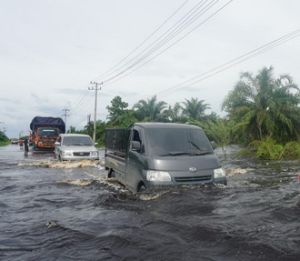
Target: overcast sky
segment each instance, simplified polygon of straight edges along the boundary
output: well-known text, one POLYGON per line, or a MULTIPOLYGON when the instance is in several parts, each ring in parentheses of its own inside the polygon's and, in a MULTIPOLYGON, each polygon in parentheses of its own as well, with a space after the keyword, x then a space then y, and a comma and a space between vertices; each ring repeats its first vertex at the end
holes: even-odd
MULTIPOLYGON (((119 95, 131 106, 140 99, 145 99, 159 93, 158 98, 171 104, 192 97, 203 99, 211 106, 213 111, 221 113, 221 105, 224 98, 238 80, 240 73, 246 71, 256 73, 264 66, 274 66, 276 76, 287 73, 291 75, 296 83, 300 85, 300 36, 273 49, 200 82, 178 89, 165 92, 160 91, 167 89, 258 47, 300 27, 300 0, 234 0, 216 15, 176 44, 139 69, 115 82, 105 83, 108 76, 103 74, 142 42, 178 8, 183 6, 154 36, 153 40, 177 22, 194 6, 201 1, 191 0, 125 0, 0 0, 0 74, 0 129, 5 128, 8 136, 17 137, 20 132, 28 132, 31 119, 35 116, 62 116, 62 108, 70 108, 70 116, 67 124, 82 128, 86 123, 88 113, 93 115, 94 93, 88 90, 89 81, 105 81, 98 99, 98 118, 105 120, 107 114, 106 107, 114 96, 119 95)), ((229 0, 220 0, 193 24, 185 30, 187 31, 198 24, 229 0)), ((145 46, 149 45, 152 41, 146 41, 145 46)))

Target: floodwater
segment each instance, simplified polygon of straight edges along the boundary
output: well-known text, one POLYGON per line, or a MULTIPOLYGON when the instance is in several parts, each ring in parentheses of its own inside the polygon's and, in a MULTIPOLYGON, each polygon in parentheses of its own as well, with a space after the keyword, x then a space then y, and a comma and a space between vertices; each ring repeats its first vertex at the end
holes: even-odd
POLYGON ((72 166, 67 163, 57 164, 51 154, 24 155, 17 145, 11 145, 0 149, 0 260, 7 260, 226 260, 300 260, 300 184, 297 177, 300 172, 300 162, 254 162, 230 158, 222 160, 228 174, 228 186, 173 189, 157 193, 134 196, 116 182, 106 180, 103 168, 96 162, 72 166))

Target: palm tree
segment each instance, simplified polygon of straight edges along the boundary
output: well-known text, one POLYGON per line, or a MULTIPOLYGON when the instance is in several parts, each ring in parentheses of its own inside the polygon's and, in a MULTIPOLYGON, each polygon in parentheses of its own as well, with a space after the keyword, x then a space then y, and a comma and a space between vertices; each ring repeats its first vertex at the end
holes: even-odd
POLYGON ((205 118, 205 111, 208 109, 210 109, 210 107, 208 104, 204 103, 206 101, 202 100, 198 100, 198 98, 191 98, 189 101, 187 98, 185 102, 183 102, 183 115, 193 120, 201 120, 205 118))
POLYGON ((274 79, 272 66, 268 68, 264 67, 255 77, 249 73, 241 74, 240 80, 226 98, 223 104, 223 109, 229 113, 229 118, 233 119, 237 124, 235 129, 247 135, 249 139, 257 139, 261 140, 266 137, 272 137, 280 141, 285 141, 297 137, 299 133, 300 119, 299 115, 300 111, 299 105, 300 101, 299 91, 298 87, 294 84, 290 76, 284 75, 277 79, 274 79))
POLYGON ((168 108, 168 109, 165 110, 164 113, 166 119, 171 122, 184 122, 186 120, 182 113, 182 107, 179 102, 176 102, 173 107, 170 104, 168 108))
POLYGON ((141 100, 136 104, 133 107, 134 111, 135 109, 137 119, 145 121, 162 121, 164 120, 163 113, 167 105, 164 101, 157 101, 157 97, 153 96, 152 98, 145 100, 141 100))

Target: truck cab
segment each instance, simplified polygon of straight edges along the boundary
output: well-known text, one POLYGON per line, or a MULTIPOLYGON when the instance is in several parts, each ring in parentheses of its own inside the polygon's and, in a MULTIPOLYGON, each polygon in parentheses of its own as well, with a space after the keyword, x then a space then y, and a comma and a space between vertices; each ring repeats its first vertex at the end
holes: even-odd
POLYGON ((38 127, 35 132, 31 134, 31 139, 34 147, 38 149, 54 149, 54 145, 56 140, 60 133, 58 128, 50 127, 38 127))
POLYGON ((33 145, 33 150, 42 150, 53 151, 55 147, 55 142, 60 133, 65 133, 65 125, 64 121, 60 118, 52 117, 45 117, 37 116, 32 119, 30 126, 31 131, 30 136, 29 142, 33 145))

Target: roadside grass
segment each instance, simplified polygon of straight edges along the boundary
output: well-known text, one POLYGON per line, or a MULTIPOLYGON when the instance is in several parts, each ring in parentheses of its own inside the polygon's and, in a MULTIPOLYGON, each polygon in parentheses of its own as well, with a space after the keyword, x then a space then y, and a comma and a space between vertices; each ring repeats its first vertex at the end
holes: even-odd
POLYGON ((5 146, 10 144, 10 141, 0 141, 0 146, 5 146))

